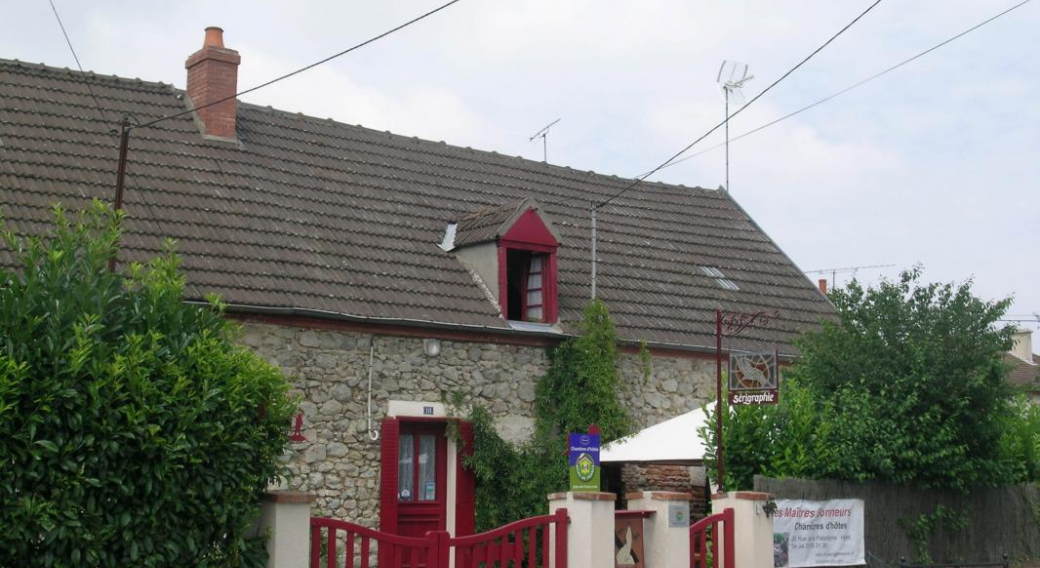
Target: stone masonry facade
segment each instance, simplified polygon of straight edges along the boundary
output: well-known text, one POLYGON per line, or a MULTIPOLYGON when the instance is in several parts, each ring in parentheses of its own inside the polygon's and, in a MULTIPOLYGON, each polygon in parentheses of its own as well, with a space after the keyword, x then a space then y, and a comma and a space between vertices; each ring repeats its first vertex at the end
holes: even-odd
MULTIPOLYGON (((294 474, 290 488, 317 494, 316 513, 376 527, 379 516, 380 443, 373 439, 387 410, 389 400, 441 402, 443 393, 462 392, 467 402, 479 403, 491 411, 501 436, 515 442, 527 439, 533 433, 535 384, 549 366, 545 347, 440 340, 441 350, 439 356, 426 356, 422 338, 305 328, 251 322, 244 324, 241 342, 281 369, 293 385, 293 394, 301 397, 306 442, 294 444, 288 459, 294 474), (370 353, 372 357, 371 426, 367 412, 370 353)), ((674 417, 714 398, 714 364, 704 359, 681 357, 652 357, 650 377, 646 377, 637 354, 624 354, 618 364, 623 383, 621 399, 640 428, 674 417)))

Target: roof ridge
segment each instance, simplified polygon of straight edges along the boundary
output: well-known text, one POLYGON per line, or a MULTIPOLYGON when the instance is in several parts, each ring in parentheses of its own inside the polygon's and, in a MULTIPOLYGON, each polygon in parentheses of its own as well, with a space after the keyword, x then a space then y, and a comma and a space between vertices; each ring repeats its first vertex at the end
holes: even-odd
POLYGON ((151 81, 142 79, 138 77, 132 78, 100 73, 90 70, 82 71, 65 67, 59 67, 42 63, 34 63, 17 59, 8 59, 0 57, 0 67, 26 68, 50 73, 74 76, 86 80, 91 79, 105 81, 127 86, 151 86, 157 88, 174 89, 173 84, 160 81, 151 81))
MULTIPOLYGON (((485 150, 448 144, 442 140, 438 142, 388 131, 382 131, 359 124, 355 125, 329 118, 324 119, 314 116, 246 102, 238 100, 240 107, 284 116, 288 118, 301 119, 319 124, 332 124, 360 129, 376 134, 382 134, 392 137, 426 144, 439 145, 462 151, 466 151, 515 160, 528 166, 533 171, 540 169, 556 169, 579 174, 584 173, 591 176, 616 179, 620 181, 635 182, 638 178, 630 178, 588 170, 582 170, 563 165, 551 164, 518 156, 512 156, 492 150, 485 150)), ((186 92, 170 83, 159 82, 103 74, 92 71, 82 71, 58 67, 42 63, 34 63, 13 59, 0 58, 0 66, 23 67, 53 73, 77 76, 84 79, 102 80, 130 86, 150 86, 169 89, 176 94, 186 92)), ((638 181, 642 185, 672 189, 697 190, 713 193, 717 191, 699 186, 690 186, 658 181, 638 181)))
MULTIPOLYGON (((444 147, 456 150, 514 160, 528 166, 530 171, 540 173, 539 169, 552 168, 575 174, 583 174, 600 178, 614 179, 620 182, 634 182, 636 178, 630 178, 589 170, 585 170, 534 160, 520 156, 513 156, 495 151, 449 144, 444 141, 435 141, 373 128, 358 124, 352 124, 331 118, 324 119, 299 112, 293 112, 262 105, 240 101, 238 106, 265 113, 278 115, 297 120, 301 119, 313 122, 318 125, 334 125, 362 130, 373 134, 387 136, 415 143, 444 147)), ((711 193, 719 191, 697 185, 693 186, 657 181, 641 181, 640 184, 655 187, 685 190, 696 190, 711 193)), ((542 175, 555 177, 554 173, 546 172, 542 175)))

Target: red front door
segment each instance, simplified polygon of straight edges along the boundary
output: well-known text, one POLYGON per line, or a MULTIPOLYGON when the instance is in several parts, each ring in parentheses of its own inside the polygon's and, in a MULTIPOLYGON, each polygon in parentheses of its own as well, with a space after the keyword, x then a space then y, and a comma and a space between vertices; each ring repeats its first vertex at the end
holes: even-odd
POLYGON ((446 530, 446 506, 447 448, 444 422, 401 422, 398 448, 397 471, 397 534, 404 536, 424 536, 428 530, 446 530))

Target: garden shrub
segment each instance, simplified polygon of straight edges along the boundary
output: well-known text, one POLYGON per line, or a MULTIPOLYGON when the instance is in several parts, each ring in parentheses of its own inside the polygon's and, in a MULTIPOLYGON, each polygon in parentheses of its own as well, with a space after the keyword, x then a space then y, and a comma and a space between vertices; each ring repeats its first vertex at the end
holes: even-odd
MULTIPOLYGON (((829 293, 841 320, 823 322, 821 329, 804 333, 796 341, 801 354, 794 367, 786 370, 779 406, 732 408, 724 416, 726 489, 751 489, 754 475, 883 482, 964 491, 983 486, 1007 486, 1037 477, 1037 415, 1016 399, 1006 380, 1008 368, 1002 357, 1010 347, 1012 328, 999 323, 1011 301, 984 302, 973 294, 970 281, 959 285, 922 283, 919 268, 903 272, 898 281, 884 281, 875 287, 863 288, 857 281, 829 293)), ((710 452, 715 453, 714 429, 706 429, 710 452)), ((707 459, 709 476, 714 477, 714 459, 707 459)), ((714 424, 714 407, 708 411, 714 424)))
POLYGON ((264 565, 262 545, 246 535, 258 512, 260 493, 283 472, 279 459, 287 443, 287 427, 295 408, 286 396, 287 384, 278 370, 233 342, 237 327, 225 320, 218 302, 194 306, 183 301, 185 281, 178 271, 178 258, 170 251, 144 264, 129 264, 122 275, 107 268, 120 240, 121 216, 99 202, 74 217, 54 208, 55 225, 47 236, 26 239, 4 232, 7 258, 16 260, 17 270, 0 270, 0 504, 0 567, 56 566, 219 566, 264 565))
MULTIPOLYGON (((550 369, 536 384, 535 419, 535 434, 532 440, 517 446, 501 438, 495 429, 490 412, 475 404, 467 416, 474 428, 474 451, 464 459, 464 465, 474 472, 476 479, 477 531, 488 530, 516 520, 547 513, 548 504, 546 498, 549 493, 566 490, 569 484, 566 434, 573 432, 586 432, 593 423, 600 428, 603 444, 630 433, 632 422, 618 398, 620 384, 617 369, 617 334, 606 306, 601 300, 593 300, 584 310, 580 335, 567 339, 549 351, 550 369)), ((451 405, 456 408, 462 404, 461 396, 456 396, 451 405)))

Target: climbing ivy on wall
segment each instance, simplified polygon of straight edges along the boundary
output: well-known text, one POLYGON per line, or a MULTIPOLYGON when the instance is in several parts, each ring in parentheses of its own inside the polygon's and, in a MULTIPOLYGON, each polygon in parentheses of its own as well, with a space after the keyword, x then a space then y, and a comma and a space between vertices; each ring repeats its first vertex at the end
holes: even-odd
MULTIPOLYGON (((601 300, 593 300, 584 311, 580 334, 563 342, 549 351, 550 368, 536 385, 535 417, 535 434, 532 440, 520 445, 514 445, 502 439, 496 432, 491 414, 483 407, 473 406, 467 417, 474 427, 474 451, 464 459, 464 466, 473 470, 477 481, 476 503, 478 531, 488 530, 506 523, 547 512, 547 495, 567 488, 566 433, 586 430, 590 424, 599 425, 604 442, 626 435, 633 424, 618 399, 620 384, 617 369, 617 335, 606 306, 601 300)), ((456 394, 451 402, 456 409, 463 401, 456 394)))
POLYGON ((632 423, 617 397, 621 387, 617 370, 617 334, 604 301, 596 299, 592 301, 584 311, 580 335, 563 342, 550 351, 550 367, 548 373, 538 381, 536 388, 535 414, 537 436, 551 438, 557 435, 586 430, 591 423, 600 427, 603 442, 614 440, 628 433, 632 423))

